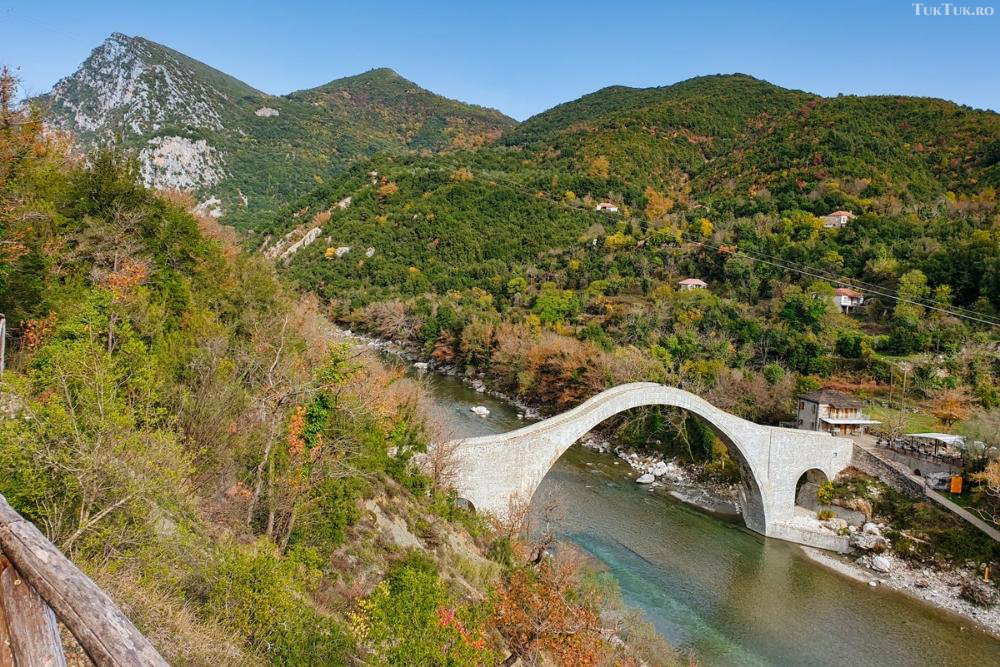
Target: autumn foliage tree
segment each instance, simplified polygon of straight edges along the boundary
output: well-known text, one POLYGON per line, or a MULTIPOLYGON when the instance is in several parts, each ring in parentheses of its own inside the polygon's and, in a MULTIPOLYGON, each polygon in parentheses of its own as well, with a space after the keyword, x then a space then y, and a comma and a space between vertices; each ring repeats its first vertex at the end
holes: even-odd
POLYGON ((962 389, 945 389, 938 392, 931 400, 930 412, 949 428, 955 423, 968 417, 971 412, 971 402, 967 392, 962 389))
POLYGON ((651 187, 647 186, 644 192, 647 202, 644 212, 647 219, 651 221, 658 219, 670 211, 673 207, 674 203, 672 199, 656 190, 651 187))
POLYGON ((597 180, 607 180, 609 176, 610 163, 607 157, 602 155, 599 155, 590 161, 587 172, 588 176, 597 180))
POLYGON ((557 664, 567 667, 588 667, 602 664, 609 651, 600 617, 600 605, 598 600, 581 586, 579 567, 575 561, 565 558, 545 558, 536 567, 524 566, 515 568, 507 574, 497 592, 497 604, 493 619, 495 626, 504 638, 511 652, 501 665, 508 666, 538 652, 543 652, 557 664))

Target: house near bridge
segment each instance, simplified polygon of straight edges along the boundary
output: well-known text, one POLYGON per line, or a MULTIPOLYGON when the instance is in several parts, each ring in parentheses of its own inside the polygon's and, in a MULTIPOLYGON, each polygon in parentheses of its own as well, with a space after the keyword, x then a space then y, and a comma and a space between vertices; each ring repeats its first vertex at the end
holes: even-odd
POLYGON ((835 390, 824 389, 803 394, 799 396, 797 412, 796 427, 801 430, 824 431, 835 435, 848 436, 863 432, 866 426, 879 424, 879 421, 871 419, 862 412, 863 404, 859 399, 847 393, 835 390))

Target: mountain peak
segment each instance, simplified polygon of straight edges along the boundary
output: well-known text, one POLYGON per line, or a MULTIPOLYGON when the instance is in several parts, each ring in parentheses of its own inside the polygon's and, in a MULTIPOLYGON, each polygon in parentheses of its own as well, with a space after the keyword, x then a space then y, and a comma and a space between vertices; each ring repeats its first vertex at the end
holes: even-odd
POLYGON ((356 76, 358 77, 377 78, 393 78, 404 79, 401 75, 393 69, 388 67, 382 67, 378 68, 374 68, 356 76))
POLYGON ((397 92, 414 91, 420 91, 427 92, 415 83, 402 76, 392 68, 385 67, 371 69, 361 73, 335 79, 314 88, 298 91, 292 95, 319 93, 324 93, 365 89, 380 89, 385 92, 392 90, 397 92))
POLYGON ((86 147, 113 142, 136 153, 144 180, 151 186, 194 190, 219 202, 218 211, 237 211, 236 215, 279 205, 288 194, 300 192, 353 161, 387 149, 435 151, 474 146, 494 140, 516 123, 499 112, 450 100, 418 86, 387 67, 372 69, 357 75, 338 79, 318 88, 282 96, 269 96, 218 70, 147 38, 114 32, 98 45, 74 73, 58 82, 51 92, 37 99, 47 109, 46 124, 73 132, 77 144, 86 147), (283 165, 273 176, 261 165, 283 165))
POLYGON ((151 133, 168 126, 221 129, 224 104, 236 96, 260 93, 249 86, 206 65, 147 39, 114 32, 93 51, 73 74, 59 81, 45 100, 51 108, 50 119, 53 124, 85 135, 104 136, 119 134, 125 137, 151 133))

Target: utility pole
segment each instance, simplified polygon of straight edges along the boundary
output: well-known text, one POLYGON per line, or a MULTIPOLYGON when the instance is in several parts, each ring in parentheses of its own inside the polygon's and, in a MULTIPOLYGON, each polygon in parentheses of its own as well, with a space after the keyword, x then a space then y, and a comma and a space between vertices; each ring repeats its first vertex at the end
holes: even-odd
POLYGON ((6 332, 6 318, 4 314, 0 312, 0 376, 3 375, 5 368, 5 354, 6 332))

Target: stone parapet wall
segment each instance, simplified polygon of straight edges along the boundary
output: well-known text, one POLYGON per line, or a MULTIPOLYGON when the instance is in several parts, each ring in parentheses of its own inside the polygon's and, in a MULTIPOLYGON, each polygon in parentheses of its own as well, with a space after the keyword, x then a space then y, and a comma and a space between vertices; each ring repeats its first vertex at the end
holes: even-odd
POLYGON ((925 494, 923 481, 912 476, 908 472, 903 466, 879 455, 870 449, 854 443, 851 465, 862 472, 878 479, 900 492, 915 497, 923 497, 925 494))

